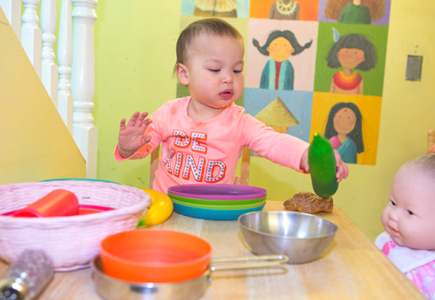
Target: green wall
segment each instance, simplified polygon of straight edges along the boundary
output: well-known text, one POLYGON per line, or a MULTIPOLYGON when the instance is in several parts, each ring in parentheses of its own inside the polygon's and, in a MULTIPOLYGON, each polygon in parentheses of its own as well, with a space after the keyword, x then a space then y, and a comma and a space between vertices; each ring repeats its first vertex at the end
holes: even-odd
MULTIPOLYGON (((135 111, 147 111, 151 113, 166 101, 174 99, 176 95, 176 81, 171 74, 175 58, 175 45, 180 29, 181 0, 169 1, 100 1, 97 10, 98 18, 95 31, 96 49, 96 88, 94 118, 99 131, 98 144, 98 178, 144 188, 148 188, 149 172, 149 160, 117 162, 113 155, 117 139, 119 123, 122 118, 128 118, 135 111)), ((372 240, 383 230, 380 220, 381 213, 388 200, 390 185, 395 172, 405 161, 424 154, 426 150, 426 133, 429 128, 435 127, 433 114, 435 107, 432 86, 435 81, 435 74, 429 70, 435 69, 435 60, 431 59, 435 52, 434 45, 435 33, 432 29, 433 17, 431 12, 435 11, 435 1, 419 0, 393 0, 391 10, 390 28, 388 38, 378 155, 376 166, 350 165, 350 177, 342 182, 334 200, 372 240), (408 54, 420 54, 424 56, 422 82, 405 82, 406 58, 408 54)), ((268 190, 268 199, 283 201, 301 191, 312 191, 310 177, 274 164, 262 158, 253 157, 251 161, 250 185, 262 187, 268 190)))

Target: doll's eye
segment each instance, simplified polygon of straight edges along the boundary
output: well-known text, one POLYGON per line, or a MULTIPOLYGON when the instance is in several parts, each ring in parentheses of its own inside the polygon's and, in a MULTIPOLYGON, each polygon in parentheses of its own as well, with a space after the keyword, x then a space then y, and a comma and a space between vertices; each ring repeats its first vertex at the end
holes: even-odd
POLYGON ((393 201, 391 201, 391 204, 394 206, 396 206, 396 203, 393 201))
POLYGON ((414 215, 414 213, 412 211, 408 210, 409 215, 414 215))

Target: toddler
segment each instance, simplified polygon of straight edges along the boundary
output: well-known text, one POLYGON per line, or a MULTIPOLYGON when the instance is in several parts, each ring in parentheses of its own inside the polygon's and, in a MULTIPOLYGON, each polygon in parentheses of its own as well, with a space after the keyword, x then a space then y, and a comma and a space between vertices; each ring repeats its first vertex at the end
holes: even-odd
POLYGON ((425 295, 429 299, 435 299, 435 155, 426 155, 410 161, 399 169, 394 178, 390 194, 390 202, 384 210, 381 217, 383 225, 386 231, 377 237, 375 243, 388 257, 425 295))
MULTIPOLYGON (((242 35, 232 26, 219 18, 210 18, 197 21, 189 25, 179 36, 176 47, 177 59, 175 71, 181 84, 188 86, 190 96, 167 102, 148 118, 146 113, 134 112, 127 125, 124 118, 120 124, 119 138, 114 157, 119 161, 144 158, 162 142, 162 152, 153 189, 166 193, 169 186, 197 183, 219 183, 234 184, 237 164, 243 148, 245 146, 272 161, 300 172, 308 173, 307 149, 309 144, 293 136, 276 132, 251 116, 246 114, 244 108, 233 104, 242 94, 244 87, 243 69, 244 65, 244 47, 242 35)), ((337 167, 337 182, 348 176, 348 169, 336 151, 337 167)))

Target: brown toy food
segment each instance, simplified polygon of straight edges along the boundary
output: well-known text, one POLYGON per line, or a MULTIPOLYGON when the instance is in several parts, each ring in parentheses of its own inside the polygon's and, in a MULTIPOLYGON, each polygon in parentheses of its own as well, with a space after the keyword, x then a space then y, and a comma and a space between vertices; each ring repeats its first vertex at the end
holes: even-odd
POLYGON ((284 204, 285 209, 292 211, 297 211, 305 213, 310 213, 312 214, 320 212, 332 212, 333 208, 333 198, 324 199, 310 192, 301 192, 296 194, 291 198, 285 201, 284 204))

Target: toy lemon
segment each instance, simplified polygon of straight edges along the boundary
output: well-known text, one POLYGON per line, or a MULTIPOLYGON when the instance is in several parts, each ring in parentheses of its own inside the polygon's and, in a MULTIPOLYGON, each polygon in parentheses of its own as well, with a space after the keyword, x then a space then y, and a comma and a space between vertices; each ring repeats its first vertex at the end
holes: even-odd
POLYGON ((150 195, 151 200, 149 210, 145 216, 139 221, 138 227, 151 226, 159 224, 165 222, 169 218, 173 211, 173 204, 170 198, 165 194, 161 192, 150 189, 141 189, 150 195))

